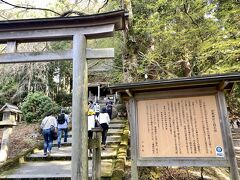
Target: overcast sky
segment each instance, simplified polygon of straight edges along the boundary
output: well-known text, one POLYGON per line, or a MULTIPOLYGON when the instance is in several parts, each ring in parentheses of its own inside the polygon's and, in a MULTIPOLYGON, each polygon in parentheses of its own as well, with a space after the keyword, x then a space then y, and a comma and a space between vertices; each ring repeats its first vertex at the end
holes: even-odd
MULTIPOLYGON (((45 6, 46 8, 49 3, 53 3, 57 1, 58 0, 4 0, 7 2, 18 5, 21 4, 31 4, 32 6, 44 8, 45 6)), ((8 5, 4 5, 4 4, 5 3, 1 4, 1 7, 12 8, 12 7, 8 5)), ((76 0, 69 0, 70 2, 74 2, 76 0)))

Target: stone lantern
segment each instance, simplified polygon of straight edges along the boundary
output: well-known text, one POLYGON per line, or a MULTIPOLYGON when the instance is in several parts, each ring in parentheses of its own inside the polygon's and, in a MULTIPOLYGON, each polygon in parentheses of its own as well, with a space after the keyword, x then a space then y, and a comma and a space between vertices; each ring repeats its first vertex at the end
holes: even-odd
MULTIPOLYGON (((0 110, 0 113, 2 113, 2 121, 6 122, 5 121, 13 122, 17 123, 15 122, 20 122, 21 120, 21 116, 22 112, 19 110, 17 106, 11 105, 6 103, 0 110)), ((0 122, 0 127, 1 125, 4 122, 0 122)))
POLYGON ((3 114, 2 119, 0 122, 0 128, 3 128, 3 133, 1 145, 0 156, 0 162, 3 162, 7 160, 8 152, 9 136, 11 135, 13 128, 13 126, 16 126, 18 121, 19 123, 21 120, 21 116, 19 116, 23 113, 18 109, 18 107, 13 105, 7 104, 6 104, 0 109, 0 113, 2 113, 3 114))

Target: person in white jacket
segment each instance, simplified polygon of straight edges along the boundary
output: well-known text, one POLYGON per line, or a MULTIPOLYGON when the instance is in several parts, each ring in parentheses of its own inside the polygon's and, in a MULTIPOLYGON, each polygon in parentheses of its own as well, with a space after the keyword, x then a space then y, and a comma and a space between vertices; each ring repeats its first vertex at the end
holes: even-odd
POLYGON ((41 127, 43 131, 44 141, 44 155, 46 158, 47 154, 47 150, 50 156, 51 152, 53 141, 53 131, 56 131, 57 126, 57 122, 56 118, 51 114, 53 114, 50 110, 46 115, 46 117, 42 120, 41 127))
POLYGON ((108 131, 110 120, 109 116, 105 107, 104 106, 101 110, 101 111, 98 117, 98 120, 103 130, 102 133, 102 145, 106 146, 107 131, 108 131))

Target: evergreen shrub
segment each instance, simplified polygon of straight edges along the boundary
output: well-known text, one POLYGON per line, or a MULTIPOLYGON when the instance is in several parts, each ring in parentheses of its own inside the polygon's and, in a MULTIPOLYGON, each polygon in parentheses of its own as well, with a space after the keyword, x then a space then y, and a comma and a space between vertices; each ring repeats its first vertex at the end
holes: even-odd
POLYGON ((35 92, 33 93, 29 93, 27 97, 25 98, 21 108, 23 115, 23 119, 28 122, 30 123, 33 122, 37 122, 42 120, 49 111, 53 112, 55 115, 59 109, 58 105, 53 101, 52 101, 50 97, 46 96, 44 93, 40 92, 35 92))

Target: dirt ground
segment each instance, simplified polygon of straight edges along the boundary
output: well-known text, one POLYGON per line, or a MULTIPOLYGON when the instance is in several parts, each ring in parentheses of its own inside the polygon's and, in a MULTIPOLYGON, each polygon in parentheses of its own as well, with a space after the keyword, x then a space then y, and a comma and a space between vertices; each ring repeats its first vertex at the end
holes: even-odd
MULTIPOLYGON (((42 137, 38 132, 39 123, 31 124, 29 124, 25 122, 19 122, 18 125, 13 128, 13 132, 10 136, 9 145, 9 154, 8 158, 11 158, 15 156, 28 150, 29 149, 34 147, 41 141, 42 137)), ((2 139, 3 129, 0 129, 0 143, 2 139)))
MULTIPOLYGON (((138 168, 138 179, 141 180, 203 180, 201 179, 208 180, 230 180, 229 175, 228 169, 226 168, 204 167, 202 170, 202 178, 201 175, 201 168, 199 167, 148 167, 140 167, 142 168, 138 168)), ((125 174, 124 173, 125 179, 126 180, 130 180, 131 178, 131 168, 130 163, 129 161, 126 165, 125 174)))

